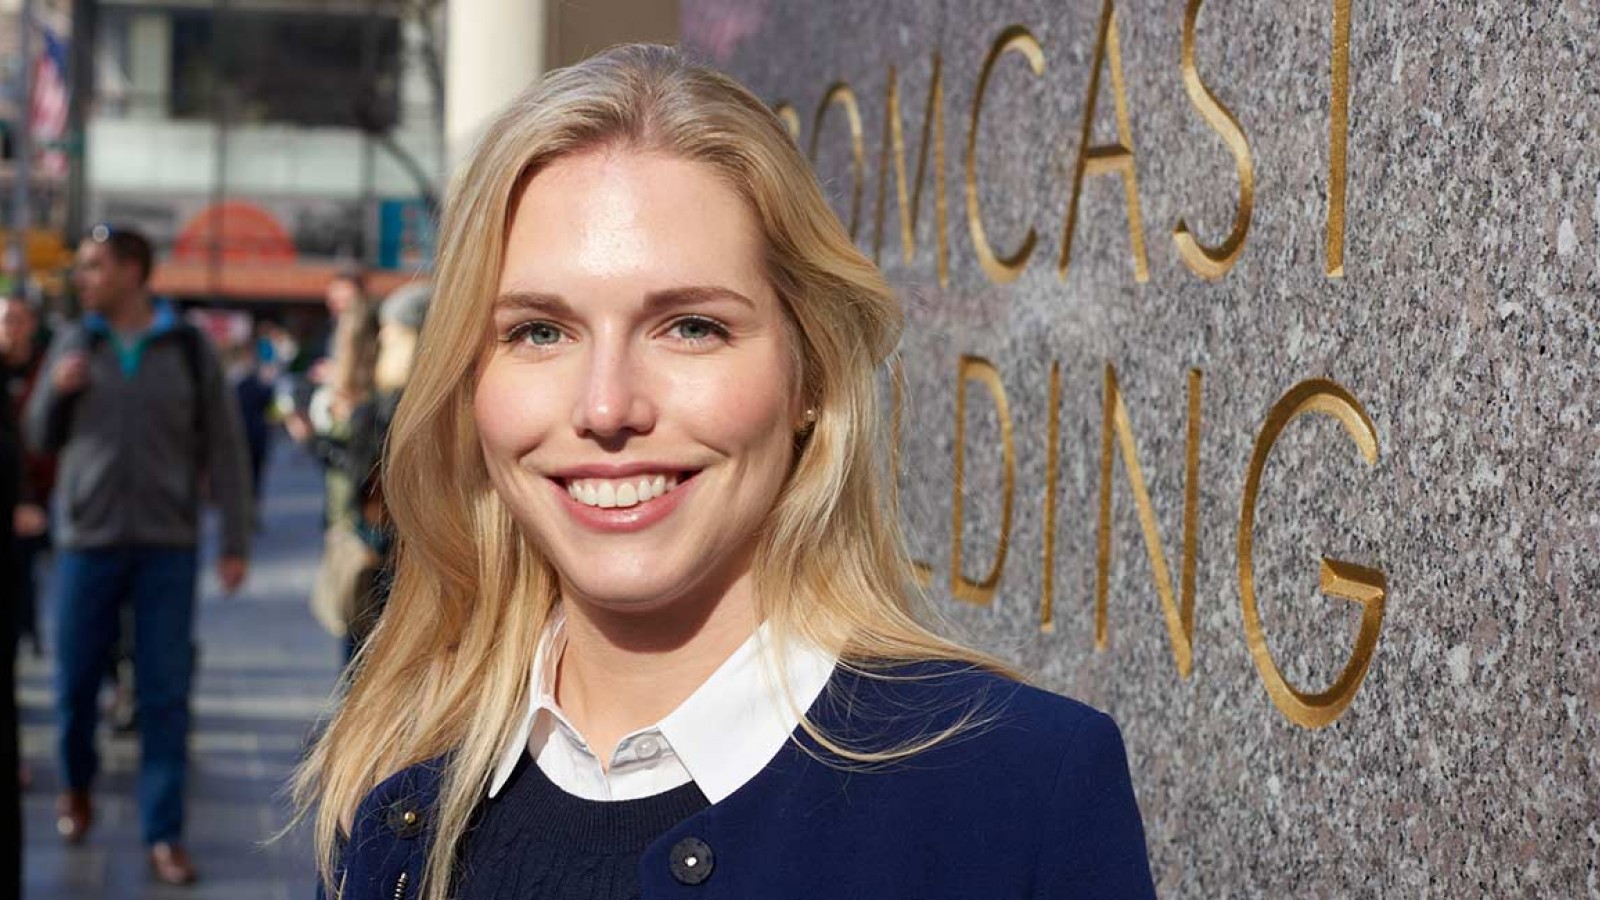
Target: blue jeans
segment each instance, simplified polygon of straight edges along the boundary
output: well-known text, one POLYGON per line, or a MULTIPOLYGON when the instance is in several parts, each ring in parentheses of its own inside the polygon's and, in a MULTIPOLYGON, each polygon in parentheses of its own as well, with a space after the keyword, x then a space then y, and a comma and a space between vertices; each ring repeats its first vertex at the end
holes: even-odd
POLYGON ((50 550, 50 541, 43 537, 17 538, 15 542, 16 590, 16 646, 19 651, 24 640, 31 642, 36 653, 42 645, 38 631, 36 567, 39 557, 50 550))
POLYGON ((117 633, 122 603, 133 609, 135 686, 141 747, 138 798, 144 840, 150 844, 179 839, 182 829, 190 693, 194 660, 193 634, 197 565, 196 549, 138 546, 58 551, 56 705, 60 726, 59 752, 65 781, 71 789, 89 790, 100 763, 95 746, 98 698, 117 633))

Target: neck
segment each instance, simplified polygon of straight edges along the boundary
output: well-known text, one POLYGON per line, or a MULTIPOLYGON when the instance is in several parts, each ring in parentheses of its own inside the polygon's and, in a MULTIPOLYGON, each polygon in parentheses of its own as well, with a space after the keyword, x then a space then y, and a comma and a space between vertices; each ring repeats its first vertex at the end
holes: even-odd
POLYGON ((759 627, 748 572, 711 602, 677 601, 666 608, 646 613, 618 613, 569 596, 564 600, 566 645, 558 666, 556 701, 606 767, 619 741, 633 731, 655 724, 686 700, 759 627))
POLYGON ((130 334, 142 332, 148 329, 154 317, 154 310, 149 293, 142 290, 125 299, 113 309, 106 310, 103 314, 108 325, 115 331, 121 334, 130 334))
POLYGON ((31 347, 28 343, 24 342, 6 348, 3 355, 6 364, 14 368, 20 367, 30 362, 32 357, 31 347))

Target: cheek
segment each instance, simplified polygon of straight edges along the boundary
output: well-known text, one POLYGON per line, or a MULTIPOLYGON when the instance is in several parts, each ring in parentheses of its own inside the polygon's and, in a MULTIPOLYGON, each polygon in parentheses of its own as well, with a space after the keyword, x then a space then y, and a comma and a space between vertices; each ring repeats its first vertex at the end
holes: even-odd
POLYGON ((475 422, 490 471, 507 464, 512 464, 546 438, 556 417, 546 392, 537 391, 511 367, 490 362, 476 385, 473 404, 475 422))
POLYGON ((669 396, 680 420, 702 441, 730 453, 757 451, 769 447, 788 448, 792 400, 787 372, 775 366, 737 368, 701 376, 677 379, 669 396))

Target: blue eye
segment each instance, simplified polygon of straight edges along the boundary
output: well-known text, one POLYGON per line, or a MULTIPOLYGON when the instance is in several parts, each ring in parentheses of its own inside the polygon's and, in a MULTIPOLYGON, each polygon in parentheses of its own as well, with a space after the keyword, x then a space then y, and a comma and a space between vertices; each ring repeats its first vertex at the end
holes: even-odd
POLYGON ((685 340, 696 343, 716 338, 726 338, 728 333, 725 327, 710 319, 699 317, 685 317, 674 322, 671 327, 672 331, 679 337, 685 340))
POLYGON ((530 322, 521 325, 514 329, 508 337, 509 341, 538 346, 548 346, 558 343, 562 337, 561 331, 553 325, 543 322, 530 322))

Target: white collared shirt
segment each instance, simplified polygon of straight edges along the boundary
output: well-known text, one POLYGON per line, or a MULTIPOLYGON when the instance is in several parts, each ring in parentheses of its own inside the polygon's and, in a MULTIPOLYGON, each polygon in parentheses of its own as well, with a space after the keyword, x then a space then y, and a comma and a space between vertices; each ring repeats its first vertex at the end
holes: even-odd
POLYGON ((566 640, 559 608, 538 646, 530 675, 530 705, 492 776, 489 797, 500 793, 525 752, 554 784, 573 795, 588 800, 619 801, 652 796, 693 781, 711 803, 718 803, 751 779, 776 755, 830 679, 837 657, 801 640, 788 641, 783 659, 786 678, 779 680, 768 625, 762 624, 692 695, 659 722, 623 737, 606 768, 560 708, 554 695, 557 668, 566 640))

